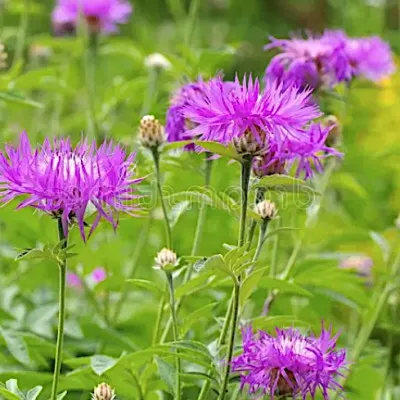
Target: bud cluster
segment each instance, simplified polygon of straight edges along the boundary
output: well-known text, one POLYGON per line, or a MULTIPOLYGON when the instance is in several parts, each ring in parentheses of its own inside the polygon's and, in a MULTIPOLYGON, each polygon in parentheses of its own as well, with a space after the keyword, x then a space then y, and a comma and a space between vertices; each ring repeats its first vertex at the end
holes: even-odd
POLYGON ((164 128, 156 118, 152 115, 147 115, 142 118, 140 123, 139 130, 139 138, 140 142, 144 147, 151 148, 155 148, 161 146, 165 141, 165 137, 164 128))

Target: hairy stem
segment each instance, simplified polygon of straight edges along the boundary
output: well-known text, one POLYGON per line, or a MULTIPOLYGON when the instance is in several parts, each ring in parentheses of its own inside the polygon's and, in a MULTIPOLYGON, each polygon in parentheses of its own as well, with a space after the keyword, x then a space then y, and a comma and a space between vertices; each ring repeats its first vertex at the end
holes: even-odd
MULTIPOLYGON (((66 258, 62 259, 58 264, 59 270, 59 314, 57 334, 55 361, 53 378, 51 396, 51 400, 57 400, 57 392, 58 384, 61 368, 62 357, 63 341, 64 332, 65 312, 66 284, 66 273, 67 267, 66 258)), ((64 234, 61 218, 58 218, 58 228, 59 240, 64 242, 61 249, 65 249, 67 246, 67 239, 64 234)))
POLYGON ((157 148, 153 148, 152 153, 154 161, 156 176, 156 181, 158 194, 160 203, 162 208, 164 218, 166 237, 166 241, 168 249, 172 249, 172 234, 166 206, 163 195, 161 183, 160 166, 160 154, 157 148))

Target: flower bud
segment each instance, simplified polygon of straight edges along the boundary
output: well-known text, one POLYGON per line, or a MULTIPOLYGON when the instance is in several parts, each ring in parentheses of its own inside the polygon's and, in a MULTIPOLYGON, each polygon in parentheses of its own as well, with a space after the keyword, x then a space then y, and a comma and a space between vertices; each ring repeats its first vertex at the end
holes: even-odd
POLYGON ((329 147, 333 147, 339 144, 340 144, 342 137, 342 127, 339 121, 336 116, 332 115, 328 115, 328 116, 324 118, 323 122, 322 122, 325 127, 331 127, 331 129, 327 137, 325 144, 329 147))
POLYGON ((142 118, 140 123, 139 132, 139 137, 141 144, 145 147, 150 148, 154 148, 159 146, 165 142, 165 137, 164 128, 159 122, 153 115, 147 115, 142 118))
POLYGON ((159 53, 152 53, 145 58, 145 66, 148 68, 152 68, 162 70, 170 70, 172 65, 171 64, 169 60, 163 55, 159 53))
POLYGON ((166 248, 163 248, 157 255, 155 259, 157 267, 163 269, 166 267, 171 266, 175 266, 177 263, 177 255, 173 251, 166 248))
POLYGON ((259 178, 272 175, 279 174, 286 174, 286 167, 285 162, 280 162, 282 161, 277 160, 271 163, 268 162, 270 158, 270 154, 267 153, 265 156, 257 156, 254 160, 252 166, 252 171, 254 175, 259 178))
POLYGON ((96 387, 95 386, 94 392, 92 396, 92 400, 114 400, 115 398, 115 393, 113 389, 107 384, 105 383, 101 383, 101 384, 96 387))
POLYGON ((8 55, 5 49, 5 47, 3 43, 0 43, 0 69, 3 69, 7 67, 7 61, 8 55))
POLYGON ((268 200, 263 200, 263 201, 255 205, 255 212, 264 220, 270 220, 274 218, 276 216, 277 212, 276 207, 274 203, 268 200))
POLYGON ((259 136, 257 139, 254 135, 252 131, 248 130, 241 136, 233 139, 233 144, 238 154, 242 155, 247 154, 252 155, 256 155, 264 150, 264 144, 266 133, 260 130, 259 131, 259 136))

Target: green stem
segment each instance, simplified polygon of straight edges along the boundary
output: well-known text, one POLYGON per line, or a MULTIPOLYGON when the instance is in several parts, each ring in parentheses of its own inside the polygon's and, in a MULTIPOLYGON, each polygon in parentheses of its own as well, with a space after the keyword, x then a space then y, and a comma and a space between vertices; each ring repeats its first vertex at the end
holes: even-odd
POLYGON ((149 67, 148 76, 148 83, 147 90, 141 111, 141 115, 143 116, 149 114, 152 108, 153 104, 153 103, 156 99, 155 98, 155 94, 156 92, 159 73, 159 68, 149 67))
POLYGON ((96 101, 95 103, 96 95, 96 80, 95 80, 97 56, 98 44, 98 38, 97 34, 91 34, 85 39, 88 45, 84 52, 83 58, 85 79, 85 85, 88 108, 88 119, 89 123, 90 131, 95 140, 100 140, 103 139, 99 137, 100 133, 96 115, 96 101))
MULTIPOLYGON (((260 231, 258 239, 258 241, 255 254, 254 253, 253 261, 255 262, 258 260, 265 241, 265 236, 269 221, 270 220, 266 219, 262 221, 260 225, 260 231)), ((253 270, 254 266, 254 264, 252 268, 253 270)))
MULTIPOLYGON (((65 313, 66 282, 66 273, 67 267, 66 258, 65 258, 59 262, 59 313, 56 348, 55 361, 51 395, 51 400, 57 400, 57 392, 59 376, 60 376, 62 356, 63 342, 64 331, 65 313)), ((58 218, 58 228, 59 240, 64 242, 61 249, 65 249, 67 246, 67 239, 64 234, 61 218, 58 218)))
MULTIPOLYGON (((203 231, 205 221, 207 212, 206 204, 203 204, 200 209, 197 222, 196 230, 191 252, 191 256, 195 256, 198 252, 198 250, 203 231)), ((205 154, 204 183, 204 187, 207 188, 209 187, 211 179, 212 165, 211 153, 206 152, 205 154)), ((171 317, 167 322, 166 327, 161 338, 161 343, 165 342, 166 339, 171 327, 172 323, 171 317)), ((191 278, 193 271, 192 266, 189 266, 186 271, 185 275, 183 279, 183 284, 187 283, 191 278)), ((177 309, 179 310, 182 303, 185 297, 184 296, 177 300, 177 309)))
MULTIPOLYGON (((248 202, 248 195, 250 178, 252 159, 250 158, 246 158, 242 160, 241 167, 241 189, 242 195, 241 212, 239 233, 238 246, 241 247, 244 243, 248 202)), ((225 317, 223 327, 218 340, 218 349, 224 344, 228 331, 230 325, 234 326, 231 337, 234 341, 239 310, 239 307, 235 307, 236 297, 240 295, 240 284, 235 284, 235 285, 225 317)), ((209 380, 205 380, 199 395, 198 400, 204 400, 208 399, 208 393, 210 388, 210 384, 209 380)), ((228 375, 230 371, 230 364, 232 355, 229 357, 229 347, 228 350, 228 357, 227 362, 229 365, 228 375)))
POLYGON ((139 396, 138 400, 143 400, 145 399, 142 388, 141 389, 140 383, 137 376, 135 372, 131 372, 131 375, 133 379, 133 382, 137 390, 138 396, 139 396))
POLYGON ((30 5, 30 0, 24 0, 24 5, 23 12, 21 16, 16 47, 15 52, 13 63, 13 67, 18 67, 22 60, 24 51, 25 44, 29 19, 30 5))
MULTIPOLYGON (((176 306, 174 290, 174 286, 173 277, 171 273, 166 271, 166 275, 167 279, 169 292, 170 296, 170 305, 172 321, 173 334, 173 338, 176 343, 179 339, 178 326, 177 322, 176 306)), ((179 354, 177 350, 176 365, 176 383, 175 396, 176 394, 175 400, 181 400, 181 385, 180 381, 181 369, 181 364, 179 354)))
POLYGON ((252 158, 243 158, 241 165, 241 195, 242 201, 239 232, 238 246, 240 247, 244 245, 246 225, 247 210, 248 204, 248 197, 249 187, 251 168, 252 158))
POLYGON ((241 283, 236 283, 234 287, 233 299, 232 321, 230 335, 228 343, 228 351, 223 381, 218 399, 223 400, 225 397, 228 385, 231 368, 231 363, 232 359, 237 326, 239 311, 240 284, 241 283))
POLYGON ((190 47, 191 42, 194 29, 196 20, 196 18, 200 3, 200 0, 192 0, 190 6, 189 12, 186 23, 185 38, 184 42, 186 47, 190 47))
MULTIPOLYGON (((164 308, 165 294, 163 294, 160 300, 158 308, 157 314, 153 336, 152 342, 153 346, 158 344, 158 340, 161 324, 163 317, 164 312, 164 308)), ((171 320, 172 322, 172 317, 171 320)))
POLYGON ((157 189, 163 213, 165 226, 166 238, 167 245, 168 249, 172 249, 172 234, 169 220, 167 210, 164 199, 162 191, 161 183, 160 166, 160 154, 157 148, 153 148, 152 153, 154 161, 156 175, 156 179, 157 189))

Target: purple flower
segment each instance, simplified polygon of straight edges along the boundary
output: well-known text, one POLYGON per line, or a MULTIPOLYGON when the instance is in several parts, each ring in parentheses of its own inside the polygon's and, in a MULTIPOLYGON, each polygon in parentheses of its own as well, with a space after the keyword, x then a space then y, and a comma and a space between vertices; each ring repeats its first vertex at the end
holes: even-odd
POLYGON ((310 90, 299 91, 295 86, 284 87, 283 82, 273 81, 268 81, 265 90, 261 91, 258 80, 253 81, 251 76, 248 80, 244 79, 241 85, 237 78, 233 84, 226 86, 220 78, 213 79, 205 85, 201 94, 195 93, 187 100, 187 104, 183 109, 183 115, 194 123, 195 127, 189 132, 192 136, 200 136, 201 140, 214 141, 227 145, 233 142, 238 152, 266 156, 265 170, 272 164, 298 161, 297 175, 304 171, 307 178, 312 174, 311 165, 316 164, 318 170, 321 166, 319 160, 321 152, 326 150, 327 154, 322 155, 338 154, 335 150, 327 148, 324 144, 330 129, 317 124, 312 124, 313 120, 321 115, 318 106, 309 101, 311 94, 310 90))
POLYGON ((285 83, 285 85, 295 85, 300 88, 310 87, 316 89, 322 86, 326 86, 331 87, 338 83, 350 79, 350 68, 345 51, 345 41, 340 39, 338 34, 333 36, 327 32, 320 37, 310 37, 306 39, 301 38, 283 39, 270 38, 271 43, 265 46, 265 51, 274 48, 278 48, 281 52, 272 59, 266 71, 266 79, 277 79, 285 83))
POLYGON ((52 19, 54 27, 57 33, 61 34, 65 33, 74 32, 78 23, 80 14, 82 14, 87 24, 90 31, 96 33, 100 32, 107 33, 113 33, 118 30, 117 25, 127 22, 132 12, 132 6, 128 1, 124 0, 58 0, 52 15, 52 19))
POLYGON ((71 272, 67 272, 66 279, 67 285, 72 288, 81 288, 82 286, 82 282, 79 276, 75 273, 71 272))
POLYGON ((393 59, 393 57, 390 46, 379 37, 366 37, 364 38, 352 38, 348 39, 346 47, 346 52, 349 59, 351 70, 353 76, 360 76, 375 82, 380 80, 394 73, 396 68, 393 59))
POLYGON ((267 394, 273 399, 280 396, 300 397, 304 400, 309 396, 314 400, 317 390, 320 390, 325 400, 329 399, 328 390, 338 391, 342 389, 337 381, 337 377, 342 375, 341 371, 346 367, 346 350, 335 350, 338 335, 331 337, 331 330, 325 330, 322 325, 321 335, 317 337, 303 335, 295 329, 276 329, 276 337, 260 330, 256 336, 252 331, 252 327, 243 328, 243 353, 232 360, 232 372, 241 372, 241 383, 242 389, 247 385, 250 394, 267 394))
POLYGON ((91 276, 93 280, 95 283, 99 283, 103 281, 107 278, 107 273, 104 267, 97 267, 92 271, 91 276))
POLYGON ((340 268, 354 270, 358 273, 359 276, 369 278, 371 277, 371 272, 373 265, 373 260, 369 256, 360 254, 362 255, 353 255, 346 258, 342 260, 340 264, 340 268))
POLYGON ((29 206, 39 209, 57 218, 61 218, 64 229, 64 234, 68 236, 68 228, 70 223, 77 222, 84 241, 86 238, 84 228, 85 213, 90 206, 95 212, 95 218, 90 231, 90 235, 103 217, 110 222, 116 230, 118 223, 118 211, 126 212, 132 215, 136 209, 133 200, 138 197, 135 193, 132 185, 141 181, 141 179, 133 179, 133 163, 135 154, 130 154, 127 158, 124 150, 118 146, 106 141, 97 149, 95 143, 89 144, 85 141, 81 141, 74 149, 71 145, 69 139, 54 139, 53 143, 46 139, 41 147, 32 149, 28 136, 23 131, 19 144, 15 147, 10 145, 6 146, 5 151, 0 153, 0 202, 5 203, 21 196, 25 196, 24 200, 18 205, 18 209, 29 206))

